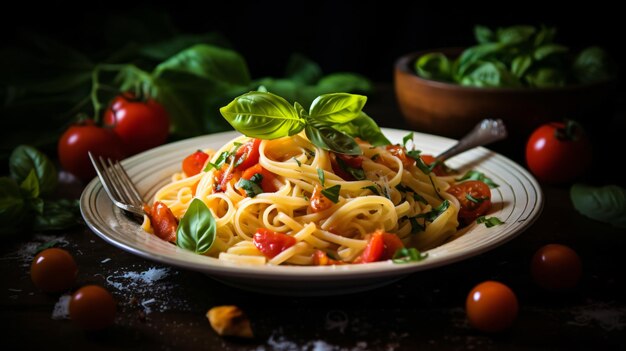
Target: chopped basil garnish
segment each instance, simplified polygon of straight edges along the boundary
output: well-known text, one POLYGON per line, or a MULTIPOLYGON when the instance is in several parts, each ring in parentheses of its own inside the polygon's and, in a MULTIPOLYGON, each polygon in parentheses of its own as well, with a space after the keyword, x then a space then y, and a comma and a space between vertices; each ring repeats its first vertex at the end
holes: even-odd
POLYGON ((449 202, 448 200, 444 200, 438 207, 434 208, 430 211, 425 213, 419 214, 411 218, 423 218, 427 221, 432 222, 440 215, 444 212, 449 208, 449 202))
POLYGON ((468 192, 465 197, 466 197, 466 199, 477 204, 479 204, 483 202, 489 198, 485 197, 476 198, 470 194, 468 192))
POLYGON ((409 219, 411 226, 411 234, 417 234, 417 233, 425 230, 425 225, 419 224, 416 217, 410 217, 409 219))
POLYGON ((439 190, 440 189, 436 187, 433 180, 431 176, 429 176, 429 179, 432 186, 436 194, 439 199, 444 200, 444 198, 440 195, 439 190))
POLYGON ((406 148, 408 142, 413 140, 414 136, 414 133, 412 132, 403 137, 403 146, 406 148))
POLYGON ((428 204, 428 203, 425 198, 420 195, 421 194, 413 193, 413 199, 416 201, 418 201, 426 205, 428 204))
POLYGON ((295 157, 293 157, 293 158, 298 165, 300 168, 301 166, 301 162, 295 157))
POLYGON ((342 170, 349 174, 354 178, 357 180, 364 180, 365 178, 365 174, 363 169, 361 168, 355 168, 351 167, 343 160, 339 157, 336 157, 336 159, 337 163, 342 170))
POLYGON ((257 195, 263 193, 263 191, 260 185, 261 181, 262 181, 263 177, 260 173, 256 173, 248 180, 241 178, 236 185, 237 187, 242 189, 246 191, 246 195, 251 198, 253 198, 257 195))
POLYGON ((428 254, 423 254, 418 250, 414 248, 401 248, 396 251, 393 256, 392 261, 397 264, 400 264, 414 262, 418 262, 423 260, 427 258, 428 254))
POLYGON ((372 193, 376 195, 380 195, 380 193, 377 188, 373 185, 368 186, 361 188, 363 189, 367 189, 371 191, 372 191, 372 193))
POLYGON ((491 188, 496 188, 500 186, 494 182, 483 173, 478 171, 472 170, 470 170, 464 175, 460 178, 456 179, 456 181, 460 181, 475 180, 481 181, 488 185, 491 188))
POLYGON ((330 187, 321 191, 323 195, 334 203, 338 203, 339 194, 341 186, 340 185, 336 185, 331 187, 330 187))
POLYGON ((226 161, 231 154, 231 153, 227 151, 223 151, 218 157, 218 158, 215 163, 208 162, 206 167, 205 167, 204 171, 207 172, 213 168, 217 170, 219 170, 226 161))
POLYGON ((318 177, 322 186, 326 185, 325 184, 325 174, 323 170, 319 168, 317 169, 318 177))
POLYGON ((484 223, 487 228, 490 228, 494 226, 503 224, 505 223, 498 218, 496 217, 491 217, 487 218, 486 216, 482 216, 477 218, 476 222, 479 224, 484 223))

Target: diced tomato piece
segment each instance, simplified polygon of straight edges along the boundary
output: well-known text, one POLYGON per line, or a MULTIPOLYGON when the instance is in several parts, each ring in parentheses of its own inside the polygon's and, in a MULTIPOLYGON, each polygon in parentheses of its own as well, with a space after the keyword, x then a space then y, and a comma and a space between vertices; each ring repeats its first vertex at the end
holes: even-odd
POLYGON ((368 263, 387 260, 392 258, 396 251, 404 247, 404 245, 400 239, 394 234, 386 233, 381 230, 378 230, 373 233, 369 242, 359 259, 358 262, 363 263, 368 263))
POLYGON ((344 180, 351 181, 356 180, 352 175, 341 167, 339 163, 338 159, 342 161, 346 166, 357 169, 361 169, 362 167, 363 157, 358 155, 357 156, 353 156, 336 153, 331 152, 330 155, 331 166, 335 174, 342 178, 344 180))
POLYGON ((322 186, 316 185, 311 196, 309 208, 311 212, 316 213, 323 211, 333 206, 334 204, 332 201, 322 194, 322 186))
POLYGON ((200 150, 199 150, 184 158, 182 165, 183 172, 189 177, 197 174, 201 172, 203 168, 205 163, 209 157, 209 155, 200 150))
POLYGON ((461 207, 458 214, 459 221, 464 225, 468 225, 481 216, 486 214, 491 207, 491 191, 488 185, 481 181, 477 181, 467 181, 453 185, 446 191, 458 199, 461 207), (477 200, 477 202, 471 200, 470 198, 477 200))
POLYGON ((260 139, 253 139, 240 146, 236 153, 235 160, 236 165, 235 169, 239 171, 243 171, 248 168, 253 166, 259 162, 260 155, 259 152, 259 148, 261 141, 260 139))
POLYGON ((329 258, 327 254, 324 252, 320 250, 315 250, 314 254, 313 255, 313 265, 323 266, 324 265, 335 265, 344 264, 344 262, 342 261, 337 260, 329 258))
POLYGON ((260 185, 264 192, 276 192, 278 189, 275 184, 276 176, 272 173, 264 168, 259 164, 250 167, 245 170, 242 175, 242 178, 249 180, 256 174, 261 174, 262 178, 260 185))
POLYGON ((276 256, 285 250, 296 244, 297 240, 293 237, 283 233, 277 233, 265 228, 259 228, 253 237, 253 243, 262 254, 270 259, 276 256))
POLYGON ((399 158, 404 166, 405 167, 410 167, 410 166, 415 164, 415 160, 407 156, 405 148, 401 146, 397 145, 387 145, 386 148, 391 154, 399 158))
POLYGON ((227 166, 229 165, 224 165, 221 170, 215 171, 213 176, 214 178, 214 192, 223 192, 227 189, 227 184, 230 183, 233 185, 240 179, 241 173, 232 171, 233 170, 227 166))
POLYGON ((155 235, 164 240, 175 243, 176 241, 176 234, 178 222, 170 209, 163 203, 159 201, 156 201, 151 209, 148 205, 144 205, 144 210, 149 218, 155 235))

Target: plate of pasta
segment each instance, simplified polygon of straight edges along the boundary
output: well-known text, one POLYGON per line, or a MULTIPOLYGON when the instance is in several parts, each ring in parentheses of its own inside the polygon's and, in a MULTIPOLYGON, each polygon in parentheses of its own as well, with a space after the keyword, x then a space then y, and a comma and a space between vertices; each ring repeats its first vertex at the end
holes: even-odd
MULTIPOLYGON (((267 129, 241 132, 234 131, 197 137, 161 146, 124 160, 122 164, 146 201, 144 219, 132 218, 113 205, 97 178, 87 185, 80 200, 82 214, 89 227, 104 240, 126 251, 157 262, 202 272, 224 283, 245 289, 276 294, 303 295, 325 295, 356 292, 388 284, 409 274, 459 261, 493 249, 518 235, 538 218, 543 204, 540 188, 532 176, 516 163, 485 148, 476 148, 441 164, 430 157, 450 147, 456 141, 442 137, 400 130, 375 128, 376 134, 362 132, 347 142, 323 135, 325 127, 308 120, 314 126, 294 127, 284 135, 268 135, 267 129)), ((325 113, 314 102, 309 115, 325 113)), ((344 124, 334 127, 332 132, 346 128, 344 124)), ((229 120, 240 131, 244 128, 229 120)), ((334 116, 334 121, 346 122, 334 116)), ((238 111, 234 118, 242 118, 238 111)))

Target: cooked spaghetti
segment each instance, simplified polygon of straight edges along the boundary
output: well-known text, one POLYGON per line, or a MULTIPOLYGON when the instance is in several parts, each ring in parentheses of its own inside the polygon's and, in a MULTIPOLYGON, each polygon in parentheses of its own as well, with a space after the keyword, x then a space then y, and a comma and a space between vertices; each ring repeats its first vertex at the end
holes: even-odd
MULTIPOLYGON (((433 172, 425 173, 407 153, 403 146, 375 147, 357 138, 363 156, 347 156, 324 150, 311 143, 303 132, 293 136, 270 140, 253 139, 243 136, 234 139, 215 152, 204 151, 210 156, 201 165, 199 173, 192 175, 182 172, 174 175, 172 181, 157 192, 154 201, 165 205, 177 221, 184 216, 193 199, 200 199, 210 211, 215 220, 215 237, 210 249, 205 254, 224 260, 253 264, 270 264, 311 265, 368 262, 393 258, 394 251, 404 247, 425 250, 439 245, 457 232, 460 204, 456 197, 446 191, 454 182, 454 177, 438 176, 433 172), (375 236, 380 237, 381 248, 372 248, 372 241, 375 236), (380 251, 373 260, 370 251, 380 251)), ((145 216, 144 229, 152 231, 151 220, 156 220, 153 211, 151 216, 145 216)))

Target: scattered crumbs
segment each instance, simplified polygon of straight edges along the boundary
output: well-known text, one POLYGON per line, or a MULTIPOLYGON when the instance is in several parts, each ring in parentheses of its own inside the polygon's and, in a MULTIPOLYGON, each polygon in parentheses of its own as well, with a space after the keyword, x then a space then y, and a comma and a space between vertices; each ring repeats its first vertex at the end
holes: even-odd
POLYGON ((621 330, 626 327, 626 307, 616 307, 609 303, 593 303, 593 302, 587 305, 576 307, 571 309, 571 313, 574 317, 574 321, 567 322, 570 324, 583 327, 594 325, 600 326, 604 331, 612 331, 621 330))
POLYGON ((81 256, 85 254, 79 249, 78 248, 76 252, 80 255, 81 255, 81 256))
POLYGON ((299 342, 288 339, 281 327, 276 330, 274 330, 264 345, 257 347, 254 351, 300 351, 298 350, 307 351, 364 351, 372 349, 376 349, 392 351, 400 347, 399 340, 407 336, 397 334, 392 332, 388 335, 389 342, 381 345, 377 343, 371 344, 363 340, 355 341, 353 346, 349 347, 345 347, 333 344, 323 340, 312 340, 305 342, 299 342))
POLYGON ((22 290, 20 289, 8 288, 7 290, 11 292, 22 292, 22 290))
POLYGON ((112 260, 110 259, 112 258, 107 258, 103 260, 102 259, 101 263, 106 263, 112 260))
POLYGON ((2 260, 16 260, 20 262, 22 267, 30 267, 31 263, 37 252, 39 247, 42 245, 55 240, 57 247, 66 247, 70 244, 64 236, 38 234, 33 237, 31 241, 27 242, 20 246, 18 250, 14 252, 8 253, 2 257, 2 260))
POLYGON ((71 295, 67 294, 61 296, 58 301, 55 305, 53 309, 51 318, 55 320, 69 319, 69 304, 71 297, 71 295))

